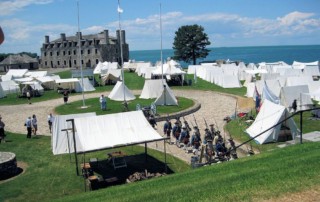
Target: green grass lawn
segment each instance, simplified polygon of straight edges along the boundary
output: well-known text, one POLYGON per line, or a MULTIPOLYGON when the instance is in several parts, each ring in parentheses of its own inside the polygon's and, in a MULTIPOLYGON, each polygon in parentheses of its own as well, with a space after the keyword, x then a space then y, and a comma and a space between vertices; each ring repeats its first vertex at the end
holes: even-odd
MULTIPOLYGON (((81 109, 81 106, 83 106, 83 104, 82 100, 70 103, 66 105, 61 105, 55 108, 55 112, 62 115, 67 114, 85 113, 92 112, 96 112, 97 115, 105 114, 109 114, 121 112, 125 109, 124 108, 122 102, 118 101, 115 101, 108 99, 107 104, 107 110, 103 112, 100 108, 99 98, 92 98, 90 99, 86 99, 85 102, 86 106, 90 106, 89 107, 85 109, 81 109)), ((157 106, 157 113, 161 115, 164 114, 168 114, 184 110, 185 109, 192 107, 194 104, 193 100, 181 97, 178 97, 179 106, 157 106)), ((136 104, 140 104, 141 107, 146 106, 150 106, 153 101, 154 103, 155 99, 141 99, 137 98, 137 99, 130 101, 128 101, 128 106, 130 111, 132 111, 136 110, 136 104)))
MULTIPOLYGON (((17 161, 22 162, 26 165, 25 171, 15 178, 7 182, 0 181, 0 201, 49 201, 69 195, 75 196, 80 193, 84 192, 84 182, 82 177, 76 175, 75 168, 74 157, 72 154, 72 159, 70 163, 70 155, 61 155, 53 156, 51 149, 51 142, 50 137, 42 136, 37 138, 27 139, 25 135, 8 133, 7 138, 7 142, 0 144, 1 151, 9 151, 16 154, 17 161)), ((175 172, 184 172, 191 167, 184 162, 170 155, 167 155, 167 161, 169 168, 175 172)), ((122 147, 121 150, 130 155, 140 154, 144 152, 144 148, 139 146, 122 147)), ((96 157, 101 160, 106 158, 106 153, 114 150, 105 150, 103 151, 90 153, 86 155, 86 159, 92 157, 96 157)), ((150 149, 148 149, 148 154, 153 157, 158 159, 163 162, 165 158, 161 152, 150 149)), ((80 161, 82 159, 83 155, 78 155, 80 161)))
POLYGON ((113 187, 88 193, 83 193, 59 199, 58 201, 104 201, 108 200, 113 201, 259 201, 271 199, 276 202, 278 197, 289 195, 296 192, 301 192, 320 187, 319 175, 320 171, 319 153, 320 143, 306 143, 304 144, 291 146, 283 149, 279 149, 254 156, 237 160, 227 163, 204 167, 173 175, 126 185, 113 187))

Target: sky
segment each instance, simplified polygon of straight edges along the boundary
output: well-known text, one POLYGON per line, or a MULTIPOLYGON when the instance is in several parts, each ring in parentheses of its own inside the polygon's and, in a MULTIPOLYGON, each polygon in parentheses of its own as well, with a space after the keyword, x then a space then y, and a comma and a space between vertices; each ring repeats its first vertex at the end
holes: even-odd
POLYGON ((0 0, 0 23, 5 35, 5 40, 0 47, 0 53, 8 53, 31 52, 40 54, 40 49, 47 34, 52 41, 60 37, 60 33, 64 33, 68 36, 75 35, 79 28, 83 35, 100 33, 105 29, 109 30, 109 35, 114 36, 120 25, 121 29, 126 31, 126 41, 129 45, 129 50, 159 50, 162 44, 162 49, 171 49, 176 32, 180 26, 197 24, 203 27, 211 43, 210 47, 268 46, 273 45, 320 45, 320 0, 314 0, 120 0, 120 8, 124 11, 118 15, 118 0, 0 0))

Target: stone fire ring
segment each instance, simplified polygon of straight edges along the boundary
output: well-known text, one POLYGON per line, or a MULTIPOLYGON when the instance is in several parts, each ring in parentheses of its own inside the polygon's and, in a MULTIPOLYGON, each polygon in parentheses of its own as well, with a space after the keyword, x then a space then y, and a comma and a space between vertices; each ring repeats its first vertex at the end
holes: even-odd
POLYGON ((17 173, 17 166, 16 155, 14 153, 10 152, 0 152, 0 175, 12 175, 16 173, 17 173))

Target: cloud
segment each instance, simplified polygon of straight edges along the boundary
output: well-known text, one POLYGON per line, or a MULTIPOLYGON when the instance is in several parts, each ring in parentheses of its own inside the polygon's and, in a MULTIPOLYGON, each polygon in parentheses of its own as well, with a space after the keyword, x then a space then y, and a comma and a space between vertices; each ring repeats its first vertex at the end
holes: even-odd
POLYGON ((6 0, 0 2, 0 16, 4 16, 13 14, 14 13, 19 11, 25 7, 26 7, 33 4, 37 5, 46 4, 53 2, 53 0, 6 0))
POLYGON ((315 15, 313 14, 315 13, 304 13, 296 11, 295 11, 288 14, 283 17, 280 17, 276 20, 280 21, 281 26, 282 25, 289 26, 293 24, 298 23, 315 15))

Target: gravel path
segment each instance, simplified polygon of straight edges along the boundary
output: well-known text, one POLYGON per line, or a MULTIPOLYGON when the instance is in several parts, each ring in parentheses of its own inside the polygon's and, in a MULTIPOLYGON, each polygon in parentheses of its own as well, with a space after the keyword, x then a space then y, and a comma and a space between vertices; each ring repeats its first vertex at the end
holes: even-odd
MULTIPOLYGON (((234 113, 234 111, 236 104, 236 98, 231 96, 221 94, 209 91, 179 90, 174 90, 175 96, 180 96, 197 100, 201 105, 201 109, 194 114, 201 133, 203 136, 205 127, 204 118, 205 118, 208 124, 217 123, 218 127, 222 132, 222 136, 226 135, 223 131, 224 122, 223 118, 234 113)), ((27 117, 36 114, 38 121, 38 134, 48 136, 50 135, 47 121, 47 115, 52 111, 54 115, 54 108, 59 105, 63 105, 63 98, 34 103, 30 105, 28 104, 5 106, 0 106, 0 110, 2 118, 6 125, 5 130, 17 133, 26 134, 26 128, 24 127, 24 123, 27 117)), ((182 149, 178 148, 174 145, 167 145, 167 152, 176 156, 189 163, 192 154, 186 154, 182 149)), ((156 143, 149 143, 147 146, 163 151, 163 142, 156 143)), ((85 94, 85 98, 97 98, 97 105, 98 103, 98 98, 102 93, 92 93, 90 94, 85 94)), ((82 95, 69 96, 69 102, 71 102, 82 99, 82 95)), ((159 122, 157 126, 157 131, 163 136, 162 128, 163 129, 164 122, 159 122)), ((191 121, 194 125, 194 119, 192 114, 185 117, 191 127, 191 121)), ((140 91, 133 91, 134 94, 140 94, 140 91)), ((107 95, 110 92, 106 92, 107 95)))

